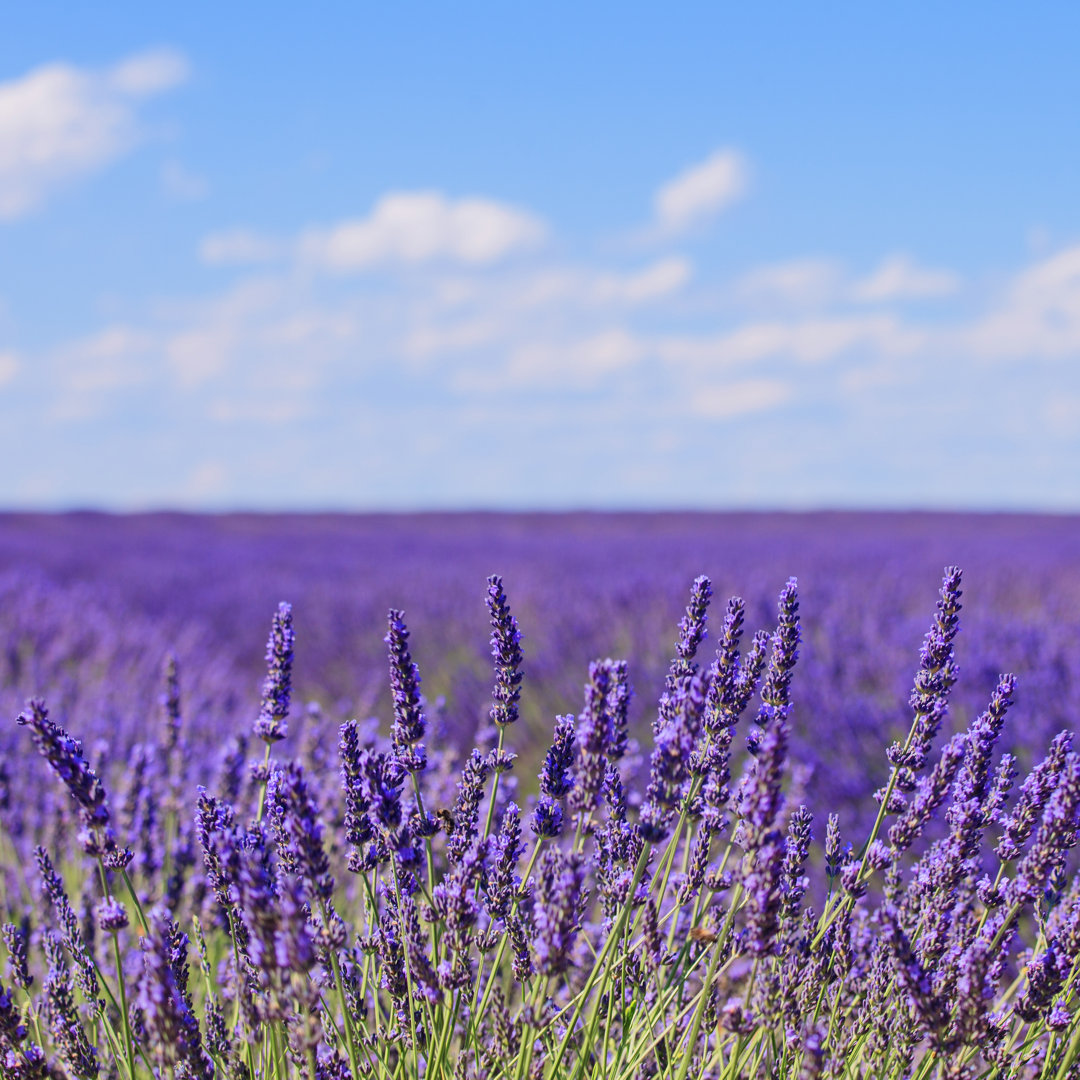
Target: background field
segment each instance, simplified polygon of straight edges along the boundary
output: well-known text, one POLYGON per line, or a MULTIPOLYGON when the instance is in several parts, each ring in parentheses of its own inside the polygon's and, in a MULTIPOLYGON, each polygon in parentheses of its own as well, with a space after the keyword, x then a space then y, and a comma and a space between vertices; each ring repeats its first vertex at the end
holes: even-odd
MULTIPOLYGON (((1080 713, 1080 520, 1070 517, 880 514, 642 514, 345 516, 9 515, 0 518, 0 706, 12 719, 32 692, 46 695, 56 719, 88 741, 108 744, 107 769, 123 769, 131 743, 155 737, 163 658, 170 649, 179 655, 187 737, 218 748, 227 735, 248 732, 256 714, 269 619, 280 599, 295 605, 297 702, 318 701, 324 716, 306 734, 334 742, 338 723, 353 716, 390 719, 384 638, 388 607, 404 608, 428 700, 445 697, 441 735, 467 747, 490 698, 485 577, 500 572, 522 629, 526 664, 521 723, 512 731, 523 794, 535 787, 535 757, 547 746, 555 714, 580 711, 588 661, 605 656, 628 659, 633 687, 632 725, 646 736, 693 577, 704 572, 714 581, 713 627, 728 596, 738 593, 748 601, 748 630, 772 627, 777 593, 789 575, 799 579, 804 641, 794 681, 794 756, 815 810, 839 809, 846 828, 862 828, 886 769, 881 748, 911 721, 906 699, 945 563, 964 567, 964 606, 957 652, 961 672, 950 717, 958 731, 984 706, 999 671, 1014 671, 1020 686, 1003 742, 1019 748, 1022 767, 1080 713)), ((195 753, 186 792, 213 780, 216 753, 195 753)), ((0 751, 10 752, 20 733, 11 723, 0 728, 0 751)), ((294 717, 285 753, 302 742, 304 721, 294 717)))

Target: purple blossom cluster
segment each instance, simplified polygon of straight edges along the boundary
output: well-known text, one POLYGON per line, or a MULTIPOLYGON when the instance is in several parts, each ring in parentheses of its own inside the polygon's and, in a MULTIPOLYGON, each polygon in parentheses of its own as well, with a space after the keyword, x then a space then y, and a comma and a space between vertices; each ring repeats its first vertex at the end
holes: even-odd
MULTIPOLYGON (((0 798, 0 1075, 14 1078, 156 1080, 350 1080, 409 1077, 511 1080, 781 1077, 1072 1077, 1080 1074, 1080 755, 1071 733, 1016 732, 1026 679, 994 671, 979 709, 965 704, 965 578, 948 566, 927 633, 909 636, 915 686, 877 727, 878 753, 862 757, 861 800, 827 802, 810 768, 843 756, 845 729, 802 684, 803 665, 822 656, 816 612, 790 577, 769 612, 734 596, 712 624, 713 581, 695 577, 650 723, 640 724, 632 685, 650 682, 629 660, 580 657, 578 699, 541 717, 510 576, 491 576, 475 607, 490 623, 491 674, 480 678, 471 727, 400 607, 389 608, 381 660, 390 695, 369 697, 374 716, 333 716, 325 701, 293 710, 306 624, 284 603, 273 614, 258 713, 211 695, 187 687, 192 664, 165 648, 154 667, 165 673, 138 741, 109 740, 110 725, 64 706, 62 728, 37 697, 19 714, 0 798)), ((837 680, 866 676, 859 657, 836 646, 837 680)))

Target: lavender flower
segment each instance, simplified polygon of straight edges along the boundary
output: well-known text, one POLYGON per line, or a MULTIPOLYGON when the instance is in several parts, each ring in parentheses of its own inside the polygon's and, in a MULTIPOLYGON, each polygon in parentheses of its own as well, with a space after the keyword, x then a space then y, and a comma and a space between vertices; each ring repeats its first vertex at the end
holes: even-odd
POLYGON ((408 647, 409 633, 404 622, 404 612, 392 608, 389 613, 389 630, 384 640, 389 648, 390 678, 394 715, 392 735, 395 756, 407 772, 420 772, 426 767, 426 753, 422 742, 427 728, 419 688, 421 680, 417 666, 412 660, 408 647))
POLYGON ((917 772, 924 764, 947 711, 949 694, 958 676, 953 644, 959 629, 961 571, 957 566, 946 567, 934 621, 924 640, 910 701, 915 716, 910 737, 906 748, 895 742, 888 750, 887 757, 891 764, 902 771, 917 772))
POLYGON ((163 910, 155 909, 150 916, 150 932, 143 940, 144 973, 139 988, 139 1003, 147 1036, 147 1041, 157 1059, 159 1068, 183 1066, 186 1074, 197 1080, 213 1080, 214 1066, 203 1046, 199 1027, 186 986, 187 976, 186 952, 188 939, 163 910))
POLYGON ((447 850, 452 860, 460 859, 477 835, 479 808, 490 766, 484 755, 474 749, 464 765, 458 790, 458 795, 453 812, 454 830, 447 844, 447 850))
POLYGON ((484 887, 487 909, 491 917, 505 923, 513 900, 521 883, 515 871, 523 852, 520 818, 520 811, 517 805, 511 802, 503 810, 495 856, 491 866, 485 876, 484 887))
POLYGON ((29 925, 27 920, 20 927, 12 923, 4 923, 0 929, 9 955, 9 965, 8 976, 16 986, 26 991, 30 990, 34 980, 29 970, 27 949, 29 932, 29 925))
POLYGON ((689 777, 689 765, 700 731, 705 692, 703 679, 696 675, 680 694, 673 713, 657 732, 650 764, 650 778, 639 822, 639 830, 643 839, 650 843, 659 843, 668 836, 675 810, 683 796, 684 787, 689 777))
POLYGON ((287 735, 287 718, 290 706, 292 666, 294 651, 294 634, 291 604, 282 602, 273 618, 265 656, 269 671, 263 684, 260 713, 254 725, 254 734, 269 745, 282 739, 287 735))
POLYGON ((553 742, 546 755, 541 773, 539 775, 541 793, 555 799, 561 798, 570 792, 575 782, 570 770, 575 758, 575 746, 576 732, 574 715, 556 716, 553 742))
POLYGON ((612 688, 610 660, 590 663, 589 682, 585 688, 585 709, 579 717, 577 735, 577 758, 575 766, 573 787, 569 795, 569 807, 583 822, 598 809, 608 760, 607 755, 614 733, 612 718, 608 710, 609 696, 612 688))
POLYGON ((584 879, 584 863, 581 854, 563 852, 556 848, 547 848, 541 861, 538 873, 534 921, 536 932, 534 945, 537 961, 537 970, 546 975, 559 975, 567 969, 578 931, 584 879))
POLYGON ((166 659, 163 675, 166 688, 160 698, 163 722, 162 748, 167 756, 177 747, 181 725, 181 717, 179 679, 179 662, 175 653, 170 653, 166 659))
POLYGON ((660 700, 657 716, 653 723, 654 734, 673 721, 678 710, 679 697, 690 678, 698 670, 694 658, 701 643, 706 636, 707 610, 712 594, 711 581, 702 574, 692 582, 690 601, 679 624, 680 636, 676 644, 676 655, 671 661, 665 681, 665 690, 660 700))
POLYGON ((96 1002, 99 990, 96 967, 86 943, 80 922, 69 900, 62 880, 56 872, 44 847, 38 846, 34 852, 44 891, 61 925, 63 945, 67 948, 76 964, 79 987, 87 1001, 96 1002))
POLYGON ((1020 861, 1007 892, 1007 898, 1011 904, 1033 901, 1049 881, 1052 873, 1064 863, 1069 848, 1076 844, 1078 819, 1080 812, 1080 755, 1070 752, 1064 758, 1054 791, 1047 802, 1042 819, 1030 849, 1020 861))
POLYGON ((60 939, 47 930, 44 937, 44 949, 49 969, 43 987, 45 998, 45 1013, 60 1057, 67 1069, 80 1080, 96 1080, 100 1068, 95 1047, 90 1044, 76 1010, 72 983, 60 939))
POLYGON ((1020 854, 1023 843, 1027 840, 1057 785, 1072 743, 1072 733, 1063 731, 1057 735, 1051 743, 1048 754, 1031 772, 1022 784, 1017 803, 1012 813, 1004 821, 1001 838, 996 850, 999 857, 1004 861, 1016 859, 1020 854))
POLYGON ((267 804, 277 840, 279 856, 285 869, 300 876, 313 901, 328 902, 333 895, 334 881, 322 842, 323 830, 317 804, 300 766, 290 762, 272 773, 267 792, 267 804))
POLYGON ((778 606, 779 615, 777 628, 772 638, 769 661, 761 691, 761 703, 756 722, 765 729, 776 717, 787 717, 790 711, 790 686, 794 667, 797 661, 801 632, 799 620, 799 608, 796 578, 792 577, 787 582, 779 597, 778 606))
POLYGON ((115 848, 115 842, 109 824, 109 813, 105 788, 84 757, 82 743, 50 720, 44 702, 40 699, 31 699, 26 710, 17 717, 18 725, 30 727, 33 740, 39 751, 67 788, 72 798, 76 803, 81 824, 80 841, 85 852, 94 856, 103 855, 115 848))
POLYGON ((488 587, 486 599, 492 628, 491 653, 495 663, 495 677, 490 714, 491 721, 500 728, 517 721, 520 695, 522 654, 520 646, 521 636, 516 619, 511 614, 501 578, 498 574, 488 577, 488 587))

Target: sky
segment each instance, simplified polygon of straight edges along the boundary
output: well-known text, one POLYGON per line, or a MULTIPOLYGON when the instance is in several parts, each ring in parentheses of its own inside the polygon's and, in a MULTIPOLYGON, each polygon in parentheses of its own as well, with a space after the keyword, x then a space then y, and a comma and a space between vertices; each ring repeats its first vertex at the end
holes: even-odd
POLYGON ((0 40, 0 507, 136 509, 900 508, 1080 511, 1080 6, 1074 4, 636 3, 457 4, 39 3, 10 6, 0 40))

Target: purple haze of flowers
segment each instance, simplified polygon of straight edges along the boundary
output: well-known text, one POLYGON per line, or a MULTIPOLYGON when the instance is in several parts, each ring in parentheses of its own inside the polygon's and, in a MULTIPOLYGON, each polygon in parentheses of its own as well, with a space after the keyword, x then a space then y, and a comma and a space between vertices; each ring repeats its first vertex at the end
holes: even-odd
POLYGON ((50 720, 44 702, 39 699, 31 699, 27 708, 17 719, 18 725, 30 727, 33 740, 39 751, 66 787, 78 807, 78 814, 82 827, 80 838, 84 851, 92 855, 105 855, 116 847, 109 824, 109 813, 104 785, 84 757, 82 743, 50 720))
POLYGON ((498 575, 491 575, 488 579, 488 588, 486 598, 492 628, 491 643, 491 652, 495 665, 495 676, 490 713, 490 720, 500 728, 517 721, 522 677, 521 665, 523 658, 520 646, 521 636, 516 619, 511 613, 503 585, 503 579, 498 575))
POLYGON ((409 633, 404 622, 404 612, 391 608, 388 619, 389 627, 384 641, 388 645, 391 690, 394 716, 392 735, 395 756, 407 772, 421 772, 426 766, 425 748, 421 742, 426 733, 427 723, 423 710, 419 688, 421 680, 417 666, 413 661, 408 648, 409 633))
POLYGON ((292 610, 290 603, 281 602, 274 616, 266 650, 267 674, 263 684, 260 713, 254 725, 254 733, 269 745, 287 736, 287 718, 290 706, 292 666, 294 653, 294 636, 292 610))

